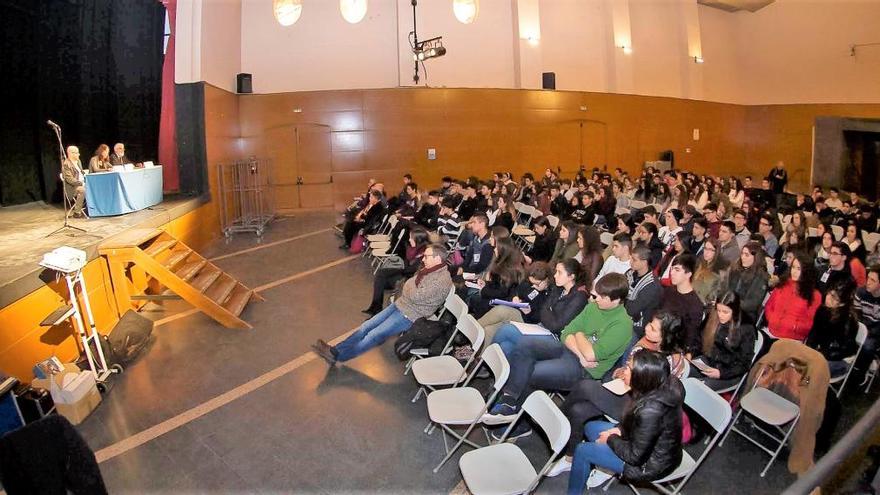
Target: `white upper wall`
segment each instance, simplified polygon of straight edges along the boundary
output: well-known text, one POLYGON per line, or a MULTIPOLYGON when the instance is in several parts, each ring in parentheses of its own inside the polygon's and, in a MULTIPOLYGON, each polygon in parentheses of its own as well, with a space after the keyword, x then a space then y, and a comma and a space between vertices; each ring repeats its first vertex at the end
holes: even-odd
MULTIPOLYGON (((427 61, 427 82, 432 87, 540 88, 542 72, 556 72, 557 89, 675 97, 744 104, 793 103, 880 103, 880 46, 857 48, 857 57, 850 57, 850 44, 879 42, 868 19, 880 19, 880 1, 854 0, 779 0, 755 13, 730 13, 696 4, 696 0, 481 0, 477 20, 468 26, 456 21, 452 11, 452 0, 421 0, 418 7, 418 30, 420 39, 442 35, 448 55, 427 61), (520 21, 539 23, 540 39, 534 44, 519 37, 520 21), (619 45, 627 43, 633 52, 626 55, 619 45), (694 55, 700 54, 706 63, 695 64, 694 55)), ((272 16, 272 0, 179 0, 177 20, 177 83, 203 80, 232 91, 237 72, 252 73, 255 93, 342 89, 412 86, 413 62, 408 39, 413 24, 410 0, 370 0, 366 18, 358 24, 349 24, 340 16, 338 0, 305 0, 302 16, 293 26, 281 27, 272 16)), ((426 81, 422 70, 420 85, 426 81)))

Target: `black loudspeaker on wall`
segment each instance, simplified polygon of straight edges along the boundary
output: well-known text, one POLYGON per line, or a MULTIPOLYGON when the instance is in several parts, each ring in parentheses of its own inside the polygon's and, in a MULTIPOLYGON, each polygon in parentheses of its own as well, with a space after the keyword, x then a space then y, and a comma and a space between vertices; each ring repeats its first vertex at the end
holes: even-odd
POLYGON ((246 73, 238 73, 237 76, 237 93, 252 93, 252 74, 246 73))
POLYGON ((556 88, 555 72, 543 72, 542 75, 542 89, 548 89, 555 90, 556 88))

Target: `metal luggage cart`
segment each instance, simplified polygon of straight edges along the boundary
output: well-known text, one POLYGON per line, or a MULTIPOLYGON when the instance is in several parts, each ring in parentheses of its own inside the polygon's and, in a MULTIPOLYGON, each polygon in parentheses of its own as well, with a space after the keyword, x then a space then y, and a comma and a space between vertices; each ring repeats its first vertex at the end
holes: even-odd
POLYGON ((236 232, 255 232, 258 236, 262 236, 267 226, 276 216, 271 179, 272 173, 270 160, 251 157, 250 159, 218 165, 218 170, 221 210, 221 228, 225 236, 229 237, 236 232))

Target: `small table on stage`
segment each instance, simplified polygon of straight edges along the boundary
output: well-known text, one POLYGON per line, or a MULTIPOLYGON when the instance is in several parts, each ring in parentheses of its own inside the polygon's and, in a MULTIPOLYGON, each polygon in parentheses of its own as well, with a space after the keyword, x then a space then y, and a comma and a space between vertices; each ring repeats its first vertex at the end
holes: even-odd
POLYGON ((85 181, 86 199, 89 217, 94 217, 119 215, 141 210, 160 203, 163 198, 163 178, 161 165, 124 171, 117 171, 86 174, 85 181))

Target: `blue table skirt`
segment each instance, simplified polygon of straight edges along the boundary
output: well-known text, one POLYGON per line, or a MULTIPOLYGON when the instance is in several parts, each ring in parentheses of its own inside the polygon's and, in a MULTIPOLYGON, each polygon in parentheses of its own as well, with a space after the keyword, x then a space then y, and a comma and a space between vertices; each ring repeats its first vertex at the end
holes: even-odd
POLYGON ((141 210, 160 203, 163 198, 163 178, 161 165, 150 168, 135 169, 130 171, 96 173, 85 175, 86 200, 89 216, 94 217, 119 215, 141 210))

